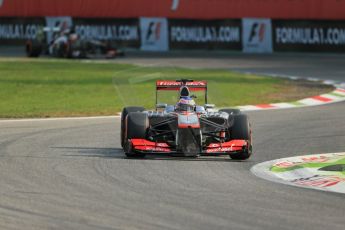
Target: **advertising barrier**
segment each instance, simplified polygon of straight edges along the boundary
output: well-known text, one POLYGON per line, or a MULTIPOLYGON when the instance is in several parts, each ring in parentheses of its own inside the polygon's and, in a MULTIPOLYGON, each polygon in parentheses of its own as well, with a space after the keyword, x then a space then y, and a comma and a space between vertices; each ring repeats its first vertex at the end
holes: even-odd
POLYGON ((241 20, 181 20, 175 19, 177 20, 169 20, 170 48, 173 49, 217 49, 240 50, 242 49, 241 40, 241 20))
POLYGON ((321 52, 345 52, 345 21, 323 21, 315 20, 317 21, 294 20, 273 20, 273 31, 274 51, 298 51, 321 52))
POLYGON ((75 18, 66 16, 62 17, 38 17, 32 18, 0 17, 0 45, 24 45, 25 41, 34 39, 42 36, 49 43, 56 34, 74 30, 82 39, 109 41, 113 47, 140 49, 146 51, 163 51, 185 49, 200 49, 209 50, 213 49, 242 51, 248 53, 295 52, 345 52, 345 21, 323 20, 275 20, 263 18, 256 18, 209 20, 174 19, 152 17, 130 18, 75 18))
POLYGON ((271 20, 269 19, 259 19, 249 18, 245 18, 242 20, 243 26, 243 52, 248 53, 271 53, 273 52, 272 43, 272 35, 271 20))
POLYGON ((70 17, 64 16, 66 17, 46 17, 46 27, 51 28, 50 30, 46 32, 46 36, 47 42, 48 43, 53 40, 53 38, 57 36, 58 34, 62 33, 67 30, 68 30, 73 26, 73 22, 71 17, 70 17), (59 28, 60 31, 55 31, 54 28, 59 28))
POLYGON ((88 18, 89 19, 81 18, 73 18, 74 29, 77 34, 83 39, 92 40, 102 40, 109 41, 115 45, 123 47, 140 48, 140 36, 139 19, 131 19, 133 18, 125 19, 110 19, 88 18))
POLYGON ((45 18, 0 18, 0 45, 22 45, 25 41, 29 39, 33 39, 37 37, 41 30, 41 28, 45 26, 45 18))
POLYGON ((141 50, 148 51, 168 51, 169 49, 168 32, 168 22, 166 18, 140 18, 141 40, 141 50))

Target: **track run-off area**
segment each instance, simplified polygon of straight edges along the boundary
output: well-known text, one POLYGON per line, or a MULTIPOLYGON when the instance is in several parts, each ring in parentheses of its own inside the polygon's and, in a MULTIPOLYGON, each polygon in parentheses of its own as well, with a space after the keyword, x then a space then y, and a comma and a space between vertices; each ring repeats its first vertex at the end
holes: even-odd
MULTIPOLYGON (((261 179, 251 172, 252 167, 260 163, 278 159, 313 154, 340 153, 345 151, 345 102, 339 102, 326 105, 278 110, 248 111, 253 130, 254 153, 248 161, 234 161, 226 157, 201 157, 196 159, 149 156, 143 160, 125 158, 120 145, 120 118, 110 117, 83 119, 61 119, 9 121, 0 121, 0 229, 265 229, 344 229, 345 221, 345 200, 343 194, 320 191, 292 186, 261 179)), ((317 78, 327 80, 344 81, 345 59, 343 55, 282 54, 266 55, 222 54, 212 54, 212 57, 196 54, 190 55, 175 54, 169 55, 133 55, 115 62, 127 62, 146 65, 179 66, 194 68, 226 68, 242 72, 249 72, 317 78)))

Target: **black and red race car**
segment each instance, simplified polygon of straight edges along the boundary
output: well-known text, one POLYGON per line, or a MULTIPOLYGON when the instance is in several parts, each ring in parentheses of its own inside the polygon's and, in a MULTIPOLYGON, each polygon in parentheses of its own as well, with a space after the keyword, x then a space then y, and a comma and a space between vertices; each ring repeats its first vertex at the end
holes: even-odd
POLYGON ((201 155, 205 156, 228 155, 233 159, 242 160, 248 159, 252 153, 252 140, 251 129, 247 115, 242 113, 237 109, 221 109, 217 111, 214 109, 214 105, 207 104, 207 82, 184 79, 173 81, 156 81, 156 95, 161 91, 177 91, 178 103, 174 105, 159 104, 156 96, 156 111, 150 111, 146 110, 142 107, 125 107, 122 112, 121 119, 121 143, 124 151, 127 157, 143 158, 148 154, 166 154, 174 156, 197 157, 201 155), (197 96, 190 94, 196 91, 204 93, 205 104, 201 106, 195 104, 194 99, 197 96))
POLYGON ((68 28, 63 30, 62 28, 56 27, 52 28, 46 27, 37 32, 37 38, 26 41, 25 48, 26 53, 28 57, 38 57, 43 54, 59 58, 90 58, 103 57, 108 59, 113 58, 124 56, 124 51, 117 49, 111 41, 106 41, 83 39, 75 32, 68 28), (47 43, 48 38, 47 34, 50 32, 53 32, 53 39, 47 43))

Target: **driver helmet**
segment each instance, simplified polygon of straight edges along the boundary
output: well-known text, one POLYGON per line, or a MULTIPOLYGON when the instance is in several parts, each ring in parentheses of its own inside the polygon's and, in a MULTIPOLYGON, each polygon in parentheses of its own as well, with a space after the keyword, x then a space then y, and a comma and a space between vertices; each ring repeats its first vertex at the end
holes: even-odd
POLYGON ((194 111, 196 105, 194 100, 190 97, 181 97, 179 101, 176 106, 176 110, 179 111, 194 111))

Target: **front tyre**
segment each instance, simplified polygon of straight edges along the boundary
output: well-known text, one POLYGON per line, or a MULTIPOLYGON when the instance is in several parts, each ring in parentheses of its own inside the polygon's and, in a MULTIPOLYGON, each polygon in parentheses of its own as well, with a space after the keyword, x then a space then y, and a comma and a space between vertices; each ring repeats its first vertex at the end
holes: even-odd
POLYGON ((126 107, 122 110, 121 117, 121 146, 124 147, 125 137, 125 120, 127 117, 129 113, 134 112, 141 112, 145 110, 143 107, 132 106, 130 107, 126 107))
POLYGON ((148 117, 146 113, 138 112, 132 112, 125 118, 126 128, 124 146, 124 150, 127 157, 134 158, 141 158, 145 157, 145 153, 136 152, 132 147, 131 139, 145 139, 149 126, 149 121, 148 117))
POLYGON ((245 160, 249 158, 251 156, 252 152, 252 136, 250 124, 248 120, 248 119, 247 115, 243 114, 239 114, 234 116, 234 123, 232 127, 231 128, 230 136, 231 140, 245 140, 248 142, 248 146, 240 152, 235 152, 237 153, 230 154, 230 158, 236 160, 245 160))

